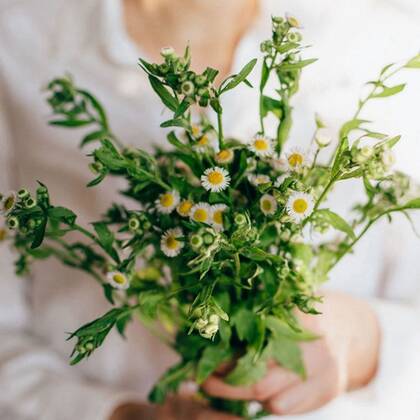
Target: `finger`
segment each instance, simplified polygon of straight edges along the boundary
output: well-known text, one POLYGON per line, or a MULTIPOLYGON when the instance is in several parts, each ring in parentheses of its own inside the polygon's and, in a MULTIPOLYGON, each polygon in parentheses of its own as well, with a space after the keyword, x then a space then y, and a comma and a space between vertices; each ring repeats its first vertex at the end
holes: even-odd
POLYGON ((210 395, 227 399, 252 400, 264 401, 270 398, 274 395, 291 386, 299 382, 300 378, 294 373, 278 366, 271 368, 263 379, 257 383, 251 386, 233 386, 225 383, 223 379, 215 376, 210 377, 202 386, 205 391, 210 395))
POLYGON ((284 415, 299 414, 319 408, 337 396, 340 392, 339 382, 337 380, 336 373, 332 368, 330 370, 321 375, 318 375, 304 382, 291 387, 278 394, 269 400, 265 405, 268 410, 274 414, 280 414, 284 415))

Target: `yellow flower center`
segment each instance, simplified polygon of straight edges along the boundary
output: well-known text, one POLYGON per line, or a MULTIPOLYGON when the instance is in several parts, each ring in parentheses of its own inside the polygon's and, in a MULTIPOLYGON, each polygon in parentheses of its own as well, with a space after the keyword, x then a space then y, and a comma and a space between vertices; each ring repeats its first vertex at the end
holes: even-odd
POLYGON ((189 213, 193 204, 191 201, 187 200, 181 203, 178 209, 179 213, 182 215, 187 216, 189 213))
POLYGON ((199 135, 200 133, 200 127, 196 125, 192 125, 192 133, 194 137, 195 135, 195 137, 199 135))
POLYGON ((125 284, 126 280, 125 276, 123 274, 119 273, 115 273, 113 276, 113 279, 115 283, 120 284, 120 285, 125 284))
POLYGON ((193 217, 194 220, 200 222, 206 222, 208 217, 207 211, 204 209, 198 209, 196 210, 195 211, 193 217))
POLYGON ((221 172, 217 171, 212 171, 214 172, 210 172, 207 177, 210 184, 217 185, 221 184, 224 180, 224 176, 221 172))
POLYGON ((2 228, 0 230, 0 242, 1 242, 6 239, 7 233, 6 229, 2 228))
POLYGON ((208 136, 207 135, 203 135, 198 141, 198 144, 202 146, 207 146, 209 142, 208 136))
POLYGON ((254 142, 254 146, 256 150, 260 151, 264 151, 268 150, 268 143, 266 139, 256 139, 254 142))
POLYGON ((288 157, 288 161, 291 166, 294 167, 298 166, 303 164, 303 160, 304 160, 302 155, 297 153, 293 153, 288 157))
POLYGON ((272 208, 272 204, 270 200, 267 199, 262 201, 262 209, 265 211, 270 211, 272 208))
POLYGON ((229 150, 221 150, 217 155, 217 159, 220 161, 226 161, 230 159, 231 157, 231 151, 229 150))
POLYGON ((214 212, 213 217, 214 222, 221 225, 222 223, 223 225, 223 212, 222 210, 218 210, 214 212))
POLYGON ((163 207, 171 207, 174 203, 174 198, 172 194, 170 193, 164 193, 166 194, 162 194, 160 198, 160 202, 163 207))
POLYGON ((293 209, 296 213, 300 213, 300 214, 304 213, 307 209, 308 208, 308 204, 306 200, 302 198, 298 198, 300 199, 296 199, 293 203, 293 209))
POLYGON ((177 249, 179 245, 179 242, 173 236, 169 236, 166 240, 166 244, 167 248, 171 249, 172 250, 177 249))

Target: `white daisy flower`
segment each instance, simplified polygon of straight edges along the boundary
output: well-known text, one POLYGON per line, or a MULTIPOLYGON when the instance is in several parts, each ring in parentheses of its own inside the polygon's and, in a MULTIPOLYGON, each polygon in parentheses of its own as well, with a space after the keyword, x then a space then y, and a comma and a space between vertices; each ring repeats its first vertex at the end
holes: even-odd
POLYGON ((252 185, 257 186, 271 182, 271 180, 269 177, 269 176, 262 174, 251 174, 253 175, 249 175, 248 178, 249 181, 252 185))
POLYGON ((193 203, 191 200, 182 200, 177 207, 177 211, 180 216, 184 217, 188 217, 190 213, 193 203))
POLYGON ((231 149, 226 149, 222 150, 215 155, 215 161, 219 164, 228 164, 232 162, 234 158, 234 151, 231 149))
POLYGON ((167 214, 169 214, 176 208, 180 201, 180 196, 178 191, 174 190, 163 193, 161 194, 160 194, 158 198, 155 202, 156 207, 160 213, 167 214))
POLYGON ((0 201, 0 214, 5 215, 7 215, 15 208, 17 200, 17 196, 15 192, 11 191, 4 195, 0 201))
POLYGON ((277 211, 278 205, 276 200, 272 195, 268 194, 264 194, 260 199, 260 208, 263 214, 267 216, 268 215, 272 215, 277 211))
POLYGON ((106 277, 109 284, 115 288, 124 290, 128 288, 130 283, 127 277, 122 273, 118 271, 114 271, 112 272, 108 272, 106 277))
POLYGON ((272 139, 262 135, 255 135, 250 141, 248 147, 248 148, 258 156, 261 157, 267 157, 272 155, 273 153, 273 143, 272 139))
POLYGON ((162 251, 166 256, 171 257, 176 257, 181 251, 184 246, 184 242, 178 239, 183 236, 182 228, 176 227, 178 228, 173 228, 169 229, 162 235, 160 245, 162 251))
POLYGON ((202 132, 201 127, 198 123, 196 125, 194 122, 191 126, 191 134, 195 137, 197 138, 200 137, 202 132))
POLYGON ((286 206, 287 213, 288 213, 295 223, 299 223, 306 218, 311 214, 314 207, 314 203, 313 198, 310 194, 301 192, 293 192, 288 199, 286 206))
POLYGON ((212 213, 210 205, 204 202, 201 202, 196 204, 191 208, 190 213, 190 219, 196 222, 210 224, 211 218, 211 213, 212 213))
POLYGON ((217 152, 219 151, 219 147, 218 140, 215 135, 211 132, 208 132, 201 135, 196 142, 193 147, 196 151, 200 153, 204 153, 211 149, 215 150, 217 152))
POLYGON ((279 171, 286 171, 290 168, 289 167, 287 160, 283 157, 279 158, 273 158, 270 160, 270 164, 274 170, 279 171))
POLYGON ((223 204, 217 204, 212 206, 211 207, 211 224, 216 231, 219 232, 224 230, 223 221, 223 213, 228 207, 227 205, 223 204))
POLYGON ((290 173, 287 172, 283 174, 279 176, 278 176, 274 184, 275 187, 279 188, 288 177, 290 177, 290 173))
POLYGON ((290 151, 286 153, 286 157, 288 165, 290 170, 295 171, 297 171, 304 167, 309 165, 309 157, 307 152, 306 152, 302 149, 298 147, 293 147, 295 148, 290 149, 290 151))
POLYGON ((223 168, 216 167, 206 169, 204 173, 201 177, 201 185, 207 190, 213 192, 219 192, 225 190, 229 185, 231 179, 227 170, 223 168))

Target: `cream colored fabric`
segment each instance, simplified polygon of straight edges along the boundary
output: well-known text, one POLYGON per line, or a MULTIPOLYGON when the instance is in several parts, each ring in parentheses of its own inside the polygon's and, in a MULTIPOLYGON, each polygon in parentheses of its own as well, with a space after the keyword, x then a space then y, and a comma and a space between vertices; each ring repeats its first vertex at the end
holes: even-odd
MULTIPOLYGON (((50 0, 0 1, 0 191, 25 186, 34 188, 36 178, 48 184, 55 202, 76 209, 82 223, 94 221, 110 202, 117 199, 117 182, 110 179, 98 188, 87 190, 84 186, 90 179, 85 153, 76 148, 83 131, 78 132, 48 127, 46 123, 49 111, 40 88, 53 77, 70 71, 79 84, 94 92, 108 109, 112 126, 123 142, 150 149, 153 142, 163 142, 164 132, 159 127, 163 110, 136 63, 139 53, 124 33, 118 0, 88 0, 78 1, 50 0)), ((54 261, 36 264, 30 278, 17 278, 13 273, 13 255, 3 246, 0 250, 0 419, 85 420, 103 420, 116 402, 136 395, 143 400, 152 383, 177 357, 138 323, 129 326, 127 343, 115 334, 91 359, 74 368, 66 366, 72 344, 65 341, 66 333, 107 311, 108 305, 94 282, 54 261)), ((295 99, 296 112, 292 140, 296 144, 306 142, 312 135, 314 110, 320 112, 334 128, 351 115, 362 82, 371 79, 382 64, 417 53, 420 30, 418 26, 419 8, 416 1, 321 0, 316 4, 296 0, 264 3, 266 15, 238 46, 235 69, 257 54, 259 37, 268 35, 268 15, 288 10, 297 14, 304 23, 307 40, 316 46, 310 53, 322 59, 304 72, 301 92, 295 99)), ((330 286, 374 300, 382 321, 384 344, 378 378, 366 388, 342 397, 322 410, 300 418, 305 419, 415 419, 420 409, 414 391, 420 389, 419 345, 420 337, 417 309, 420 283, 419 243, 402 219, 391 230, 385 223, 359 244, 355 253, 334 271, 330 286)), ((409 91, 394 99, 368 108, 368 117, 380 120, 384 130, 405 134, 405 142, 398 149, 399 165, 407 172, 419 177, 418 100, 420 73, 406 74, 411 84, 409 91)), ((248 137, 257 129, 255 93, 244 86, 240 93, 229 94, 225 101, 226 133, 248 137)), ((337 192, 331 203, 343 212, 348 206, 348 197, 359 194, 359 184, 337 192)))

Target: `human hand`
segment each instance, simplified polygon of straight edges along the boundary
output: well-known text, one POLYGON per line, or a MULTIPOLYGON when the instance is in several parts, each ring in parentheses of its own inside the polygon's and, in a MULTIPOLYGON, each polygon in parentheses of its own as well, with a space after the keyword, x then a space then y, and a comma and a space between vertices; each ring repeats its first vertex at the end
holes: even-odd
POLYGON ((359 387, 369 382, 375 372, 377 363, 380 338, 379 327, 375 315, 369 305, 362 301, 343 294, 327 294, 322 307, 323 315, 312 315, 298 314, 303 327, 321 336, 318 340, 302 343, 301 347, 307 374, 306 380, 270 361, 268 372, 264 378, 253 386, 245 387, 237 387, 226 384, 221 376, 213 375, 204 383, 203 388, 209 395, 223 398, 260 401, 266 409, 274 414, 299 414, 319 408, 346 390, 359 387))
POLYGON ((239 418, 220 412, 212 410, 200 403, 190 398, 177 396, 178 397, 168 398, 164 405, 160 406, 154 406, 146 404, 132 403, 121 404, 113 413, 109 420, 197 420, 239 420, 239 418))

